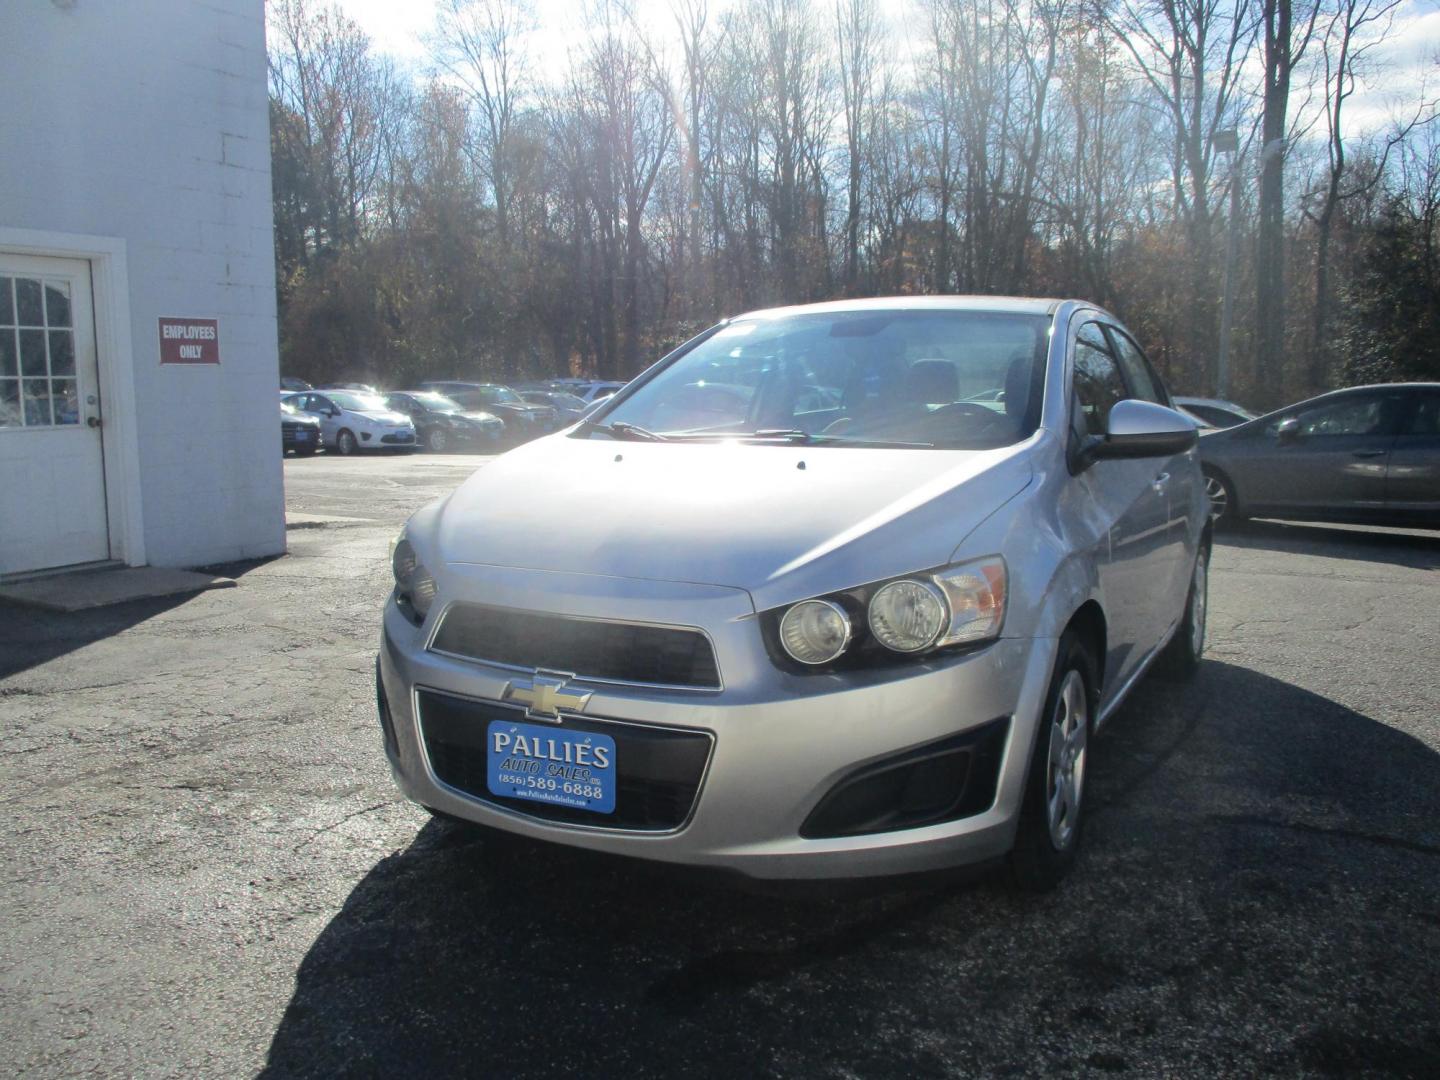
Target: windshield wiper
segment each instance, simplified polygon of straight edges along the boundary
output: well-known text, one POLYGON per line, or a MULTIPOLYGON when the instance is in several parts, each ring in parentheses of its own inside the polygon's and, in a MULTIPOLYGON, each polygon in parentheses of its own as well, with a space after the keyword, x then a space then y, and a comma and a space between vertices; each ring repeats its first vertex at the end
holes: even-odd
POLYGON ((589 424, 589 430, 598 431, 618 439, 629 439, 639 441, 666 441, 666 437, 634 424, 621 421, 608 424, 589 424))
POLYGON ((835 436, 818 435, 798 429, 772 428, 774 429, 760 429, 742 436, 742 438, 784 441, 807 445, 819 442, 835 441, 835 436))
POLYGON ((841 445, 865 448, 934 448, 934 443, 887 440, 837 435, 815 434, 799 429, 778 429, 761 429, 739 437, 743 439, 754 439, 770 441, 781 441, 797 445, 841 445))

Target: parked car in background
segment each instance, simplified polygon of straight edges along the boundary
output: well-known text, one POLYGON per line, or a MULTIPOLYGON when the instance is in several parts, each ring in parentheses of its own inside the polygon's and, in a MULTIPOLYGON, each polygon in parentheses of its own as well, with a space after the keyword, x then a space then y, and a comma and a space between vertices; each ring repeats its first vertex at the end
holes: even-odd
POLYGON ((589 384, 582 389, 576 389, 575 394, 587 403, 605 397, 611 396, 625 386, 626 382, 606 381, 598 381, 589 384))
POLYGON ((468 411, 455 401, 436 391, 406 391, 387 394, 384 401, 392 409, 409 417, 415 426, 418 444, 433 452, 468 450, 474 452, 493 452, 501 441, 504 430, 504 422, 489 412, 472 410, 468 411))
POLYGON ((370 394, 377 394, 382 393, 374 385, 357 382, 331 382, 318 385, 315 389, 324 390, 347 390, 370 394))
POLYGON ((500 418, 505 424, 504 438, 513 445, 552 432, 561 426, 555 409, 548 405, 529 403, 514 390, 498 384, 452 382, 427 382, 421 386, 442 392, 468 410, 483 410, 500 418))
POLYGON ((318 418, 321 426, 323 445, 347 456, 361 449, 413 449, 416 443, 415 427, 408 417, 391 409, 379 395, 343 390, 329 391, 312 391, 294 395, 287 399, 297 408, 318 418))
POLYGON ((1257 414, 1237 404, 1223 399, 1183 396, 1176 396, 1173 401, 1176 408, 1193 417, 1204 427, 1220 429, 1236 426, 1257 418, 1257 414))
POLYGON ((725 322, 672 355, 570 432, 510 452, 410 518, 393 551, 394 591, 383 612, 379 706, 386 752, 403 793, 434 812, 546 841, 769 878, 849 878, 919 871, 1004 858, 1023 887, 1050 888, 1071 867, 1082 839, 1090 739, 1152 663, 1179 679, 1195 673, 1205 642, 1210 528, 1192 421, 1176 412, 1140 349, 1113 316, 1080 301, 928 297, 843 302, 760 312, 725 322), (693 388, 720 373, 744 407, 722 417, 708 400, 692 410, 693 388), (1004 387, 1004 402, 968 402, 965 396, 1004 387))
POLYGON ((561 391, 532 389, 519 391, 521 397, 530 404, 547 405, 556 410, 557 426, 567 426, 579 419, 584 412, 588 403, 573 394, 561 391))
POLYGON ((282 452, 294 452, 303 456, 313 455, 321 446, 321 426, 319 418, 298 410, 289 400, 282 400, 280 404, 282 437, 282 452))
POLYGON ((1440 527, 1440 383, 1376 385, 1335 391, 1285 408, 1235 427, 1203 435, 1199 449, 1213 518, 1220 520, 1260 516, 1293 519, 1440 527))
POLYGON ((301 392, 313 389, 312 385, 308 382, 302 379, 294 377, 281 376, 279 382, 281 392, 301 392))

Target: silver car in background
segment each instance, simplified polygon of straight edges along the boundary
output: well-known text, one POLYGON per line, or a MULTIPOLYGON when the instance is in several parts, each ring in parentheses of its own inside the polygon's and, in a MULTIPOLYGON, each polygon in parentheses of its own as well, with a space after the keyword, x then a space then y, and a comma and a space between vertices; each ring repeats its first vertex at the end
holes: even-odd
POLYGON ((1154 661, 1178 677, 1193 674, 1204 646, 1209 527, 1193 422, 1177 413, 1133 338, 1107 313, 1078 301, 906 297, 760 311, 721 323, 656 364, 581 425, 505 455, 411 518, 392 553, 396 587, 384 610, 377 688, 386 751, 402 792, 434 812, 542 840, 773 879, 873 877, 1005 858, 1021 886, 1048 888, 1071 866, 1081 839, 1090 738, 1154 661))

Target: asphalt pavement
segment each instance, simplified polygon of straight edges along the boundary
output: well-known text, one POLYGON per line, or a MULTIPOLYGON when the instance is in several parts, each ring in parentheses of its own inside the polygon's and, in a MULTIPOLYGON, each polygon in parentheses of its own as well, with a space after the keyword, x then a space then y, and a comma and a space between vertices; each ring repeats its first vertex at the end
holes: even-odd
POLYGON ((424 456, 287 461, 290 555, 222 568, 238 588, 63 615, 0 606, 0 1073, 7 1075, 633 1077, 688 1076, 907 1077, 1044 1074, 1437 1076, 1440 1064, 1440 535, 1262 523, 1220 536, 1213 563, 1209 655, 1195 684, 1178 688, 1147 679, 1092 745, 1087 847, 1072 879, 1046 897, 1017 896, 996 878, 800 896, 758 894, 642 865, 506 843, 438 822, 396 797, 382 753, 371 688, 379 611, 389 589, 387 545, 408 513, 486 464, 486 458, 424 456))

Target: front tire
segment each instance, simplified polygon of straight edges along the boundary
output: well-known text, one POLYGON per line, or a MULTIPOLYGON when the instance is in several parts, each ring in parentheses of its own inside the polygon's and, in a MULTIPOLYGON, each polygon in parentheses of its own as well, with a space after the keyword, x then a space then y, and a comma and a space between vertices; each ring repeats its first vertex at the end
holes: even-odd
POLYGON ((354 434, 347 429, 343 429, 337 434, 336 443, 336 451, 344 457, 356 453, 358 444, 354 434))
POLYGON ((442 453, 448 449, 448 438, 443 428, 435 427, 430 430, 425 439, 426 448, 431 452, 442 453))
POLYGON ((1082 841, 1084 821, 1084 792, 1089 739, 1096 686, 1095 663, 1083 641, 1071 630, 1061 637, 1057 659, 1031 756, 1015 844, 1008 859, 1013 883, 1023 891, 1040 893, 1053 889, 1072 868, 1082 841))

